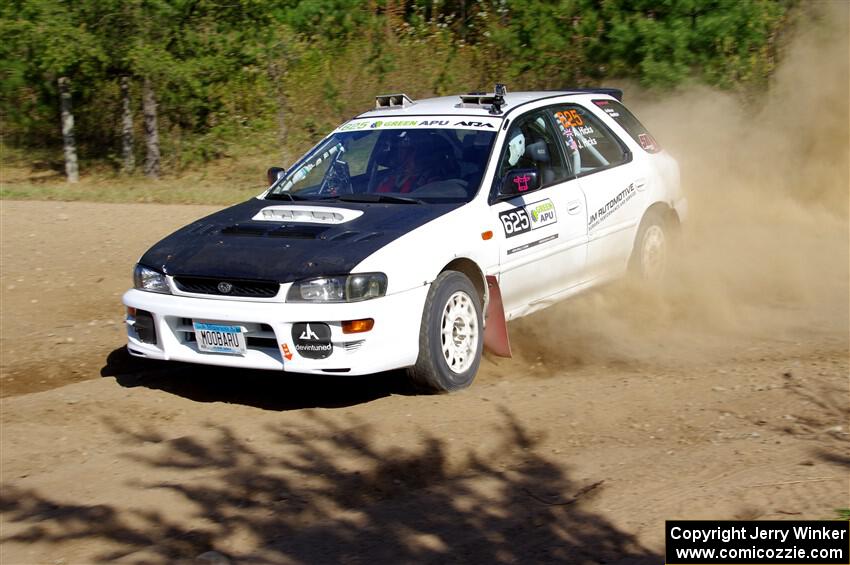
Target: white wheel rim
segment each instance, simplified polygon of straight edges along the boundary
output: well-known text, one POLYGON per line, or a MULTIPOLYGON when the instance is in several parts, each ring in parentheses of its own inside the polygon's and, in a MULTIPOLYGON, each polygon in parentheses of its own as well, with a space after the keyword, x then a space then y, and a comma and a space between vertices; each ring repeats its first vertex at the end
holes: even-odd
POLYGON ((462 291, 458 291, 451 295, 443 309, 441 321, 441 344, 444 358, 450 370, 455 373, 462 373, 470 368, 474 360, 479 337, 478 321, 474 304, 470 296, 462 291))
POLYGON ((641 263, 644 278, 651 281, 656 281, 662 278, 666 269, 667 255, 666 237, 662 228, 657 225, 650 225, 644 233, 641 255, 641 263))

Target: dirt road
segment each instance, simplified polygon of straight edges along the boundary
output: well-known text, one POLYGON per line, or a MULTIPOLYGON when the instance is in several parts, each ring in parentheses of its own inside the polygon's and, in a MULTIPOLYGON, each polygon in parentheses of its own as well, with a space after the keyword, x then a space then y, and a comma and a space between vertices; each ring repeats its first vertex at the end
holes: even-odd
MULTIPOLYGON (((757 304, 750 313, 771 311, 771 328, 760 335, 745 324, 737 331, 702 318, 672 316, 648 325, 640 308, 618 315, 627 284, 601 290, 510 327, 521 354, 513 360, 487 360, 473 388, 460 394, 435 397, 411 396, 397 373, 367 378, 317 378, 135 361, 124 354, 119 295, 129 283, 129 267, 147 243, 208 209, 201 207, 2 202, 2 294, 2 540, 2 563, 75 563, 108 560, 151 563, 194 558, 209 551, 242 562, 540 562, 660 562, 665 518, 824 518, 848 503, 847 309, 839 294, 824 295, 819 303, 757 304)), ((846 279, 833 286, 846 292, 846 279)))
POLYGON ((516 357, 511 360, 486 359, 472 389, 445 397, 411 396, 399 375, 323 378, 135 361, 125 354, 120 299, 137 256, 158 237, 211 209, 187 206, 0 202, 0 425, 0 563, 163 563, 181 560, 293 563, 445 563, 658 563, 663 561, 663 521, 675 518, 831 518, 835 508, 850 508, 848 366, 850 335, 850 231, 848 227, 848 94, 847 15, 820 22, 842 28, 803 35, 788 50, 768 94, 743 106, 732 96, 697 88, 667 99, 634 100, 655 135, 679 159, 692 210, 669 283, 658 290, 625 281, 591 292, 509 325, 516 357))

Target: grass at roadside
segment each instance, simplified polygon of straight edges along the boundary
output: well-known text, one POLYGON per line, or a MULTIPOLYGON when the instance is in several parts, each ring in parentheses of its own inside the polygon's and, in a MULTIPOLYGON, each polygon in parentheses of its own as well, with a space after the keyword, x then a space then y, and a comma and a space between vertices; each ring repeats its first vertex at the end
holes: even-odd
POLYGON ((265 188, 256 183, 251 187, 217 179, 200 180, 186 177, 154 181, 143 179, 84 179, 73 185, 62 182, 28 183, 0 183, 0 200, 36 200, 81 201, 121 203, 153 203, 226 205, 245 200, 260 193, 265 188))
POLYGON ((146 178, 141 173, 125 176, 103 166, 83 168, 79 183, 67 184, 60 163, 43 160, 25 160, 22 155, 4 148, 0 169, 0 200, 36 200, 83 201, 121 203, 153 203, 226 205, 245 200, 262 192, 266 186, 264 180, 267 167, 274 164, 267 156, 259 154, 242 155, 238 158, 227 158, 209 163, 202 168, 186 171, 179 174, 167 174, 157 181, 146 178))

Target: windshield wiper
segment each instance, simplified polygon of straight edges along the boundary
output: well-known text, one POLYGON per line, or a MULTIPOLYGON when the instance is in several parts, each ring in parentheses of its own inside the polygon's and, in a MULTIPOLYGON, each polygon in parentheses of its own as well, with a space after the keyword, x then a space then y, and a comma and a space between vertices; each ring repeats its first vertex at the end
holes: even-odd
POLYGON ((377 203, 389 203, 412 204, 423 204, 425 201, 411 197, 400 196, 392 194, 382 194, 366 193, 364 194, 349 194, 341 195, 337 198, 341 201, 352 202, 377 203))

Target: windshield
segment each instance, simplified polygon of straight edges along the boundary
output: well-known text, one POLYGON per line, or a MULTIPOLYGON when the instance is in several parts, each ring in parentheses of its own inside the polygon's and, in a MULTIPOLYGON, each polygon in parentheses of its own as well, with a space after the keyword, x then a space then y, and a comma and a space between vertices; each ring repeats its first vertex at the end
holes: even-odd
MULTIPOLYGON (((380 128, 381 122, 359 120, 346 124, 320 143, 303 158, 274 185, 265 198, 301 200, 337 199, 352 201, 405 203, 453 203, 470 201, 478 191, 498 125, 487 129, 438 127, 410 128, 380 128), (356 127, 359 131, 342 131, 356 127)), ((430 122, 407 120, 404 125, 419 125, 430 122)), ((480 126, 481 122, 471 122, 480 126)))

